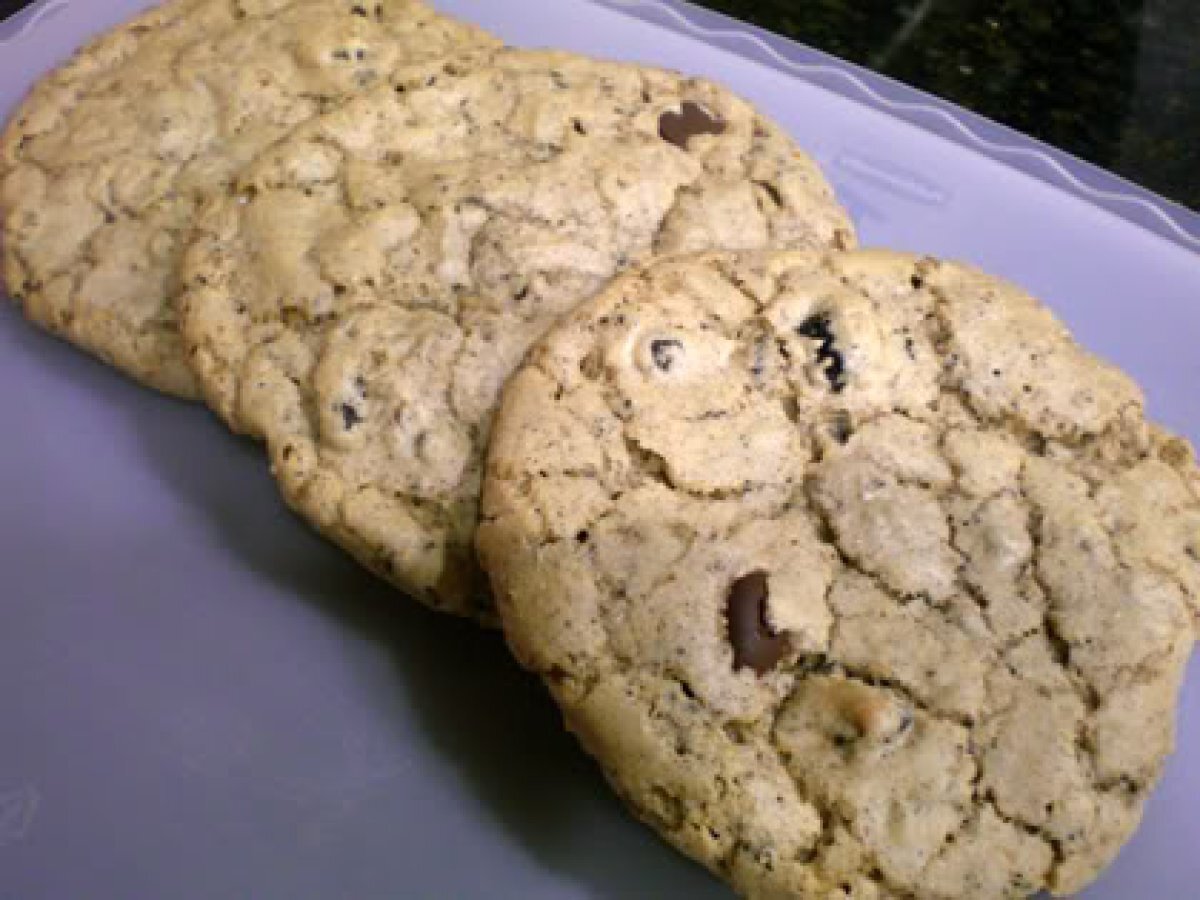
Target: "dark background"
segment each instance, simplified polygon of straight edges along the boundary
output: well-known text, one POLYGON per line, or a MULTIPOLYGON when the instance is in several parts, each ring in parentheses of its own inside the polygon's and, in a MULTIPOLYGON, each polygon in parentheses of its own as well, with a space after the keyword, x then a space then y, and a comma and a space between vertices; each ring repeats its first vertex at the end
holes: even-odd
POLYGON ((703 5, 755 23, 960 104, 1113 171, 1189 207, 1200 210, 1200 0, 816 0, 698 0, 703 5))
MULTIPOLYGON (((703 5, 755 23, 950 100, 1099 165, 1195 210, 1200 207, 1200 0, 831 0, 698 0, 703 5)), ((0 0, 0 18, 26 5, 25 0, 0 0)))

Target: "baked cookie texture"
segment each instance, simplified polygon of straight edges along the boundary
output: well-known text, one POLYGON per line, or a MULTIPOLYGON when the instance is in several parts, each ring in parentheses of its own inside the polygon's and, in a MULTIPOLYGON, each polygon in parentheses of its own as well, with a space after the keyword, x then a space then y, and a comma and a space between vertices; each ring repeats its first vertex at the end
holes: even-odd
POLYGON ((418 0, 173 0, 93 41, 33 89, 0 136, 0 216, 6 289, 31 319, 155 388, 187 398, 197 395, 177 331, 175 304, 181 243, 203 193, 223 185, 259 151, 300 123, 389 78, 402 65, 450 53, 497 46, 498 41, 479 29, 444 18, 418 0))
POLYGON ((509 642, 522 664, 543 676, 575 732, 637 815, 745 894, 752 897, 993 898, 1078 891, 1108 863, 1132 832, 1173 743, 1175 707, 1200 608, 1200 478, 1189 445, 1144 420, 1140 391, 1126 376, 1082 350, 1050 312, 1018 288, 965 266, 886 252, 729 254, 671 260, 623 277, 565 319, 536 347, 505 390, 488 458, 478 544, 509 642))
POLYGON ((495 615, 472 549, 485 444, 498 391, 530 345, 554 319, 600 289, 616 273, 653 256, 713 248, 840 247, 853 243, 852 227, 816 167, 779 128, 717 84, 667 72, 549 52, 506 50, 431 65, 406 88, 383 87, 304 127, 260 157, 201 217, 187 261, 182 323, 190 361, 210 405, 235 429, 264 439, 287 502, 372 569, 437 609, 489 620, 495 615))

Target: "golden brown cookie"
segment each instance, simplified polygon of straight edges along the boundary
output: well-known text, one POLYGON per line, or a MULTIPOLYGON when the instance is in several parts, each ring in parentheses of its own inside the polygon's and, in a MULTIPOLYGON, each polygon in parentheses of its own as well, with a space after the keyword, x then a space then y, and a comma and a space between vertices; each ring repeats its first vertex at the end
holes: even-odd
POLYGON ((184 397, 195 396, 196 387, 184 360, 176 322, 180 246, 202 195, 225 184, 257 152, 301 122, 387 80, 407 64, 473 48, 495 47, 499 42, 478 29, 445 18, 417 0, 172 0, 90 43, 33 89, 0 136, 0 218, 4 281, 29 318, 155 388, 184 397))
POLYGON ((1176 700, 1200 608, 1200 478, 1189 446, 1145 421, 1139 390, 1126 376, 1082 350, 1049 312, 1018 288, 967 267, 889 252, 789 253, 704 256, 667 261, 624 277, 559 323, 532 352, 505 390, 488 458, 478 543, 509 642, 521 661, 544 678, 579 737, 638 816, 750 897, 994 898, 1077 891, 1105 866, 1133 831, 1173 744, 1176 700))
POLYGON ((479 58, 431 67, 423 83, 400 92, 386 86, 311 124, 263 155, 203 217, 187 263, 188 288, 181 315, 191 363, 210 404, 234 428, 265 439, 287 502, 364 563, 437 609, 489 619, 493 613, 472 549, 484 447, 498 391, 525 351, 554 319, 605 285, 614 274, 656 255, 715 248, 849 246, 852 228, 814 163, 779 129, 742 100, 713 83, 672 73, 558 53, 504 50, 483 63, 479 58))

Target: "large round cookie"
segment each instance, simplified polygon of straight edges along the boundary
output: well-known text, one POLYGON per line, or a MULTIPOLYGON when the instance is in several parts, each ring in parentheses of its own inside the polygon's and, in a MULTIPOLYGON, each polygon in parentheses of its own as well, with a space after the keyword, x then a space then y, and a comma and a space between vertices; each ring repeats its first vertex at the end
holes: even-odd
POLYGON ((1076 890, 1095 876, 1132 832, 1173 742, 1174 709, 1200 603, 1200 480, 1188 444, 1145 423, 1139 391, 1125 376, 1081 350, 1051 314, 1017 288, 962 266, 880 252, 838 254, 753 254, 680 259, 625 277, 556 326, 506 387, 489 452, 478 543, 510 644, 522 662, 546 679, 573 729, 638 815, 749 896, 991 898, 1076 890))
POLYGON ((852 241, 850 224, 814 164, 775 126, 729 92, 709 82, 654 70, 547 52, 501 51, 484 67, 473 61, 445 64, 420 90, 379 90, 309 125, 265 154, 204 217, 187 261, 188 285, 181 316, 191 361, 210 403, 233 427, 264 438, 287 501, 371 568, 438 609, 488 618, 492 608, 472 550, 484 445, 498 390, 530 344, 555 318, 606 284, 613 274, 654 254, 709 248, 844 246, 852 241))
POLYGON ((222 184, 253 155, 300 122, 389 77, 406 63, 498 43, 479 30, 441 17, 419 0, 173 0, 89 44, 64 66, 36 86, 0 137, 0 212, 4 281, 30 318, 156 388, 186 397, 197 392, 184 360, 175 320, 180 243, 202 193, 222 184))

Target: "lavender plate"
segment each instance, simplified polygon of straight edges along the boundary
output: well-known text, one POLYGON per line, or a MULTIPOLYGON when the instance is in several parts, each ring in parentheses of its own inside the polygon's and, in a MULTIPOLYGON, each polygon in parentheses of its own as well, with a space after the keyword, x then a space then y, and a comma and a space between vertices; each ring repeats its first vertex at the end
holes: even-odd
MULTIPOLYGON (((10 303, 0 305, 0 900, 171 898, 522 898, 728 897, 727 890, 624 815, 536 685, 513 666, 498 637, 426 612, 369 577, 310 533, 280 505, 258 449, 225 433, 204 410, 156 396, 24 324, 10 303)), ((1027 286, 1053 306, 1086 344, 1130 371, 1144 384, 1153 416, 1198 442, 1200 430, 1200 218, 1100 171, 969 113, 818 53, 672 0, 436 0, 444 10, 481 23, 518 45, 548 45, 671 66, 720 78, 776 116, 822 162, 857 219, 864 241, 967 259, 1027 286)), ((1200 665, 1193 663, 1180 714, 1179 749, 1137 835, 1086 900, 1193 897, 1200 879, 1200 665)), ((42 0, 0 26, 0 114, 11 108, 33 80, 93 34, 149 5, 147 0, 42 0)))

